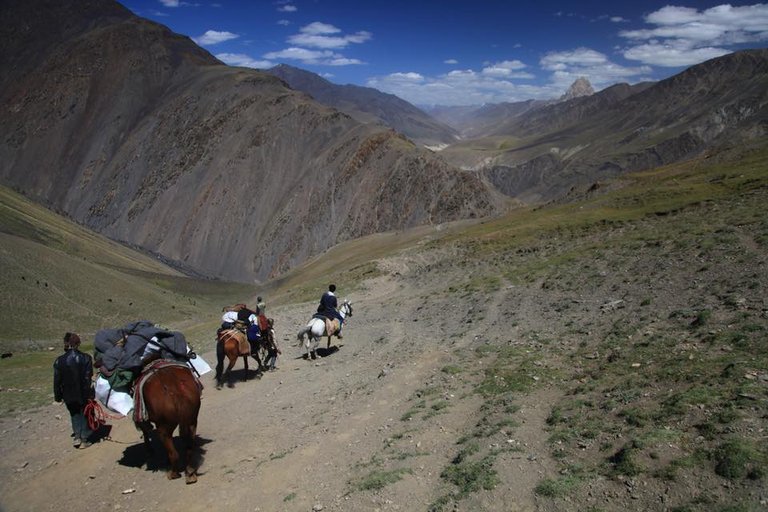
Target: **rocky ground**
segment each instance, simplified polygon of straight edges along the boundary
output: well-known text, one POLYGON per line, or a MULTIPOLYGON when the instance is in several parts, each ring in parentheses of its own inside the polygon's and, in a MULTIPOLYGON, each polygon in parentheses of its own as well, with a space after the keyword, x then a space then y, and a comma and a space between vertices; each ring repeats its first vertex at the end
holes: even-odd
MULTIPOLYGON (((765 510, 768 499, 765 487, 768 376, 764 338, 766 330, 764 223, 681 236, 667 217, 663 239, 654 238, 661 224, 653 219, 624 224, 606 233, 550 234, 517 249, 479 258, 472 244, 406 252, 378 263, 380 274, 352 291, 339 290, 355 307, 342 341, 316 361, 303 360, 294 338, 316 306, 310 303, 270 307, 283 353, 278 370, 218 391, 207 374, 198 430, 201 452, 198 484, 167 480, 163 471, 147 469, 140 435, 128 419, 112 420, 110 437, 84 450, 71 448, 67 412, 59 403, 0 421, 0 508, 5 511, 76 510, 87 504, 103 510, 401 511, 444 510, 566 511, 575 510, 765 510), (554 261, 567 252, 578 257, 540 269, 540 261, 554 261), (727 243, 707 244, 709 235, 726 238, 727 243)), ((706 206, 673 214, 687 227, 709 214, 706 206)), ((215 362, 210 340, 190 340, 210 363, 215 362)), ((234 376, 244 376, 240 361, 234 376)), ((758 196, 739 200, 761 202, 758 196)))

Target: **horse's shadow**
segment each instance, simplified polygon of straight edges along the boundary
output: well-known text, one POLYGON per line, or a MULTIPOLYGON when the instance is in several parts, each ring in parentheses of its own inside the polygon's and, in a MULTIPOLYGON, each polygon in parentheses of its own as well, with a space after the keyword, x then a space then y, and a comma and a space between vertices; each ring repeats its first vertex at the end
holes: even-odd
MULTIPOLYGON (((343 344, 333 345, 330 348, 320 347, 316 348, 316 353, 319 358, 326 358, 339 351, 343 344)), ((295 359, 306 359, 306 354, 302 354, 295 359)))
MULTIPOLYGON (((168 469, 170 465, 166 452, 162 444, 156 436, 152 436, 151 445, 153 452, 148 454, 143 441, 129 446, 124 449, 122 457, 118 460, 118 464, 128 467, 139 468, 146 466, 146 470, 154 472, 168 469)), ((195 441, 195 454, 196 462, 195 467, 200 468, 203 464, 206 450, 203 446, 211 442, 212 440, 200 436, 196 436, 195 441)), ((174 444, 178 452, 182 457, 185 452, 182 439, 178 436, 174 436, 174 444)), ((198 469, 198 475, 205 474, 198 469)))
MULTIPOLYGON (((234 369, 230 371, 229 378, 224 378, 223 385, 234 388, 238 384, 247 382, 253 380, 261 380, 264 374, 263 370, 256 369, 249 366, 246 374, 245 368, 234 369), (245 378, 247 374, 247 379, 245 378)), ((216 376, 214 373, 213 378, 214 384, 216 381, 216 376)))

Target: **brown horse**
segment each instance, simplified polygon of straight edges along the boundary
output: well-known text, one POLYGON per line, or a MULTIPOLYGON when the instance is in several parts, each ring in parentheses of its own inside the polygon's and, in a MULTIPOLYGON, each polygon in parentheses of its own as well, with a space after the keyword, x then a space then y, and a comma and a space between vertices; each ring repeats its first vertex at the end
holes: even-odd
POLYGON ((197 469, 194 464, 194 449, 198 416, 201 402, 201 386, 189 368, 181 363, 167 366, 150 366, 144 371, 148 374, 144 379, 141 389, 146 415, 141 418, 134 417, 135 424, 143 433, 144 443, 149 453, 153 452, 149 435, 154 431, 166 450, 170 466, 167 478, 174 479, 181 477, 178 469, 179 455, 174 445, 173 436, 174 431, 178 425, 180 437, 185 447, 185 469, 186 483, 191 484, 197 482, 197 469))
MULTIPOLYGON (((233 387, 230 373, 236 362, 239 356, 243 358, 245 373, 242 381, 247 381, 249 368, 248 361, 249 354, 240 354, 239 337, 240 333, 233 329, 229 329, 220 332, 217 336, 217 344, 216 349, 217 361, 215 377, 217 384, 217 390, 221 388, 226 377, 228 387, 233 387), (223 370, 225 356, 228 360, 227 370, 223 370)), ((251 355, 258 362, 257 376, 262 376, 263 365, 259 353, 260 347, 251 346, 251 355)))

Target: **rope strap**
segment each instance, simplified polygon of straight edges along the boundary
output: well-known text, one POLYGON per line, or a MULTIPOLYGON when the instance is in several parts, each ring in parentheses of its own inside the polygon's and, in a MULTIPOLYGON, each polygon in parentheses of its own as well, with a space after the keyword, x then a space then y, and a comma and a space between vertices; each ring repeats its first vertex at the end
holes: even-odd
POLYGON ((84 413, 89 429, 95 432, 103 425, 105 425, 108 419, 121 419, 123 415, 113 415, 106 412, 99 402, 93 399, 89 399, 84 408, 84 413))

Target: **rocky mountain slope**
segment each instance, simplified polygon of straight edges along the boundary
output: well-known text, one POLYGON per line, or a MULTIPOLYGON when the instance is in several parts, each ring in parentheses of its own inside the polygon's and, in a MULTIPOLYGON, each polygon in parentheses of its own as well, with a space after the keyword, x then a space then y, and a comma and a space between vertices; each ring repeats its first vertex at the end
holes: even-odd
MULTIPOLYGON (((479 138, 493 136, 499 133, 510 133, 509 125, 513 125, 519 118, 523 117, 527 119, 533 112, 546 106, 560 103, 583 97, 590 96, 595 92, 587 78, 581 77, 575 81, 558 100, 528 100, 517 102, 492 103, 479 106, 437 106, 424 107, 426 111, 436 118, 451 126, 459 132, 463 138, 479 138)), ((545 117, 557 117, 549 113, 545 117)))
POLYGON ((287 65, 281 64, 266 71, 283 79, 291 88, 307 93, 321 103, 339 110, 362 122, 373 122, 386 125, 405 135, 420 145, 432 146, 451 144, 457 140, 458 134, 454 129, 434 119, 418 108, 394 95, 384 93, 372 88, 362 87, 349 84, 343 85, 334 84, 314 73, 287 65))
POLYGON ((388 128, 363 124, 286 87, 279 78, 255 70, 226 67, 190 41, 159 25, 137 17, 115 2, 101 0, 33 1, 3 2, 0 13, 8 22, 0 29, 2 76, 0 100, 5 115, 0 130, 0 180, 7 185, 108 236, 165 257, 205 275, 245 281, 267 278, 343 240, 375 232, 490 214, 499 203, 476 175, 457 171, 388 128))
POLYGON ((444 155, 448 160, 466 167, 483 168, 483 174, 504 193, 525 201, 544 201, 562 197, 571 190, 589 187, 602 179, 630 171, 652 168, 735 145, 759 144, 768 131, 768 49, 738 52, 702 63, 668 79, 653 84, 617 85, 590 96, 578 98, 527 112, 497 126, 491 135, 505 143, 490 156, 480 141, 463 142, 444 155))

